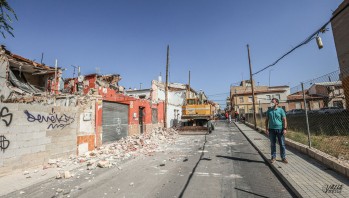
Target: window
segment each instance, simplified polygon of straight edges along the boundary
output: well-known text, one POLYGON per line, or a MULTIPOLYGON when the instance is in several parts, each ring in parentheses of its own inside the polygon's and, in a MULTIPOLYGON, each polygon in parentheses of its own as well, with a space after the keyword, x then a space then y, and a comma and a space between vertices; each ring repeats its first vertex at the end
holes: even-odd
POLYGON ((196 104, 195 99, 187 99, 187 104, 190 105, 195 105, 196 104))
POLYGON ((280 94, 275 94, 275 98, 280 100, 280 94))
POLYGON ((244 98, 243 97, 239 97, 240 103, 243 103, 244 102, 244 98))
POLYGON ((266 99, 269 100, 271 100, 271 95, 266 95, 266 99))
POLYGON ((252 96, 249 96, 248 98, 248 102, 252 102, 253 100, 252 101, 252 96))

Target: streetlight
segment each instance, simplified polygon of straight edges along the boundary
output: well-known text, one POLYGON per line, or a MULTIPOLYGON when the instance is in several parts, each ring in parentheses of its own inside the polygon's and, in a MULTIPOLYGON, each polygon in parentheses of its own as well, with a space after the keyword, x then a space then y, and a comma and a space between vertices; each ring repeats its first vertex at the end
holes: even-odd
POLYGON ((270 86, 270 81, 271 71, 274 69, 270 69, 269 72, 269 88, 270 86))

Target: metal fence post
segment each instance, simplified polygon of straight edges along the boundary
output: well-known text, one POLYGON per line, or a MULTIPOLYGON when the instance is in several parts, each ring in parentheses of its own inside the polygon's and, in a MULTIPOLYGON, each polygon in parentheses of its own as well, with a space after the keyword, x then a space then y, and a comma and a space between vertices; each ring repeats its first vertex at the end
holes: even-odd
POLYGON ((261 106, 261 102, 259 99, 258 101, 259 115, 260 115, 261 121, 261 127, 263 130, 263 110, 261 106))
POLYGON ((309 148, 311 148, 311 144, 310 133, 309 125, 308 116, 307 106, 305 92, 304 88, 304 84, 302 82, 301 84, 303 95, 304 106, 306 118, 307 131, 308 135, 308 144, 309 148))

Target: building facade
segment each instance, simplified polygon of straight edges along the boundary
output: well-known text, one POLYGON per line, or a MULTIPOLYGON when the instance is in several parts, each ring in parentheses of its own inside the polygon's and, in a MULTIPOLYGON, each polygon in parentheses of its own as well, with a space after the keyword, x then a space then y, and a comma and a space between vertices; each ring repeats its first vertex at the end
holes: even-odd
MULTIPOLYGON (((340 76, 344 93, 346 104, 347 104, 349 103, 349 9, 348 4, 349 6, 349 0, 344 0, 334 12, 333 15, 339 14, 338 15, 338 16, 331 21, 332 30, 334 38, 337 54, 339 64, 340 68, 340 76)), ((348 105, 346 105, 347 110, 349 110, 349 109, 348 105)))
MULTIPOLYGON (((285 111, 288 111, 287 95, 291 92, 289 86, 271 86, 273 87, 265 86, 257 86, 256 87, 254 83, 254 95, 255 102, 256 112, 264 112, 268 110, 271 99, 275 98, 279 99, 280 105, 285 111)), ((230 110, 232 114, 235 111, 239 112, 239 114, 253 113, 252 85, 250 80, 245 80, 240 83, 240 86, 230 86, 230 105, 231 109, 230 110)))

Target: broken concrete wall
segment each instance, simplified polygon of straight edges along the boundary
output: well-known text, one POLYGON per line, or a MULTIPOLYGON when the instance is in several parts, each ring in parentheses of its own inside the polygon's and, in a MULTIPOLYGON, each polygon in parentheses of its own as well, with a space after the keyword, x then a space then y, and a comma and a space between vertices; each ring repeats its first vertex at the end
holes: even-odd
POLYGON ((78 117, 79 117, 77 136, 78 153, 79 155, 92 150, 95 148, 96 142, 95 134, 96 120, 95 105, 96 101, 95 100, 91 100, 87 103, 89 104, 84 105, 79 108, 79 113, 78 117))
POLYGON ((0 101, 2 101, 8 98, 11 92, 11 91, 8 86, 7 75, 7 68, 9 63, 8 62, 7 58, 4 56, 0 56, 0 101))
POLYGON ((0 121, 0 145, 1 149, 0 156, 0 175, 3 175, 17 169, 22 169, 47 163, 49 159, 64 157, 66 157, 72 154, 76 154, 76 146, 77 138, 76 133, 78 128, 79 116, 79 111, 77 107, 61 107, 49 105, 46 106, 40 105, 0 103, 0 121))

